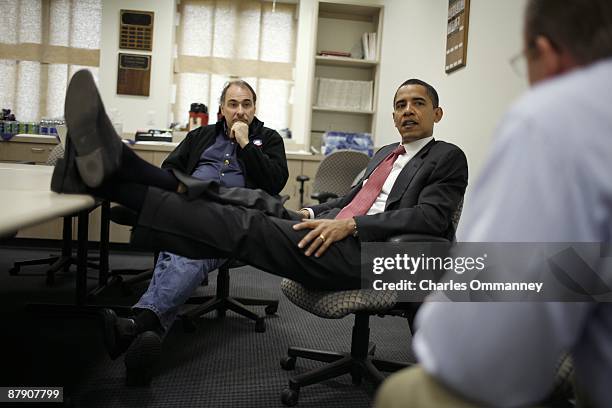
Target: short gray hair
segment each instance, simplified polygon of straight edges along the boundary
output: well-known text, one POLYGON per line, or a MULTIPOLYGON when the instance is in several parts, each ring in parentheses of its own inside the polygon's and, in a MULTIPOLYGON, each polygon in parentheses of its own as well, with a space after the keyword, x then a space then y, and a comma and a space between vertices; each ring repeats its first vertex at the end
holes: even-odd
POLYGON ((223 88, 219 101, 220 105, 224 105, 226 93, 230 86, 234 85, 243 88, 247 88, 251 92, 253 99, 253 104, 256 104, 257 97, 255 92, 251 85, 245 81, 240 79, 237 79, 226 82, 223 88))

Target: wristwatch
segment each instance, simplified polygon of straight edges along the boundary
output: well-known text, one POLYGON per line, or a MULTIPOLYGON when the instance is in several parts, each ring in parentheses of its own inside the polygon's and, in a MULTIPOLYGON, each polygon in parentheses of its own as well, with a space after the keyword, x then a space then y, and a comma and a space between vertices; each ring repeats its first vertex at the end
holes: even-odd
POLYGON ((358 233, 357 224, 355 218, 353 217, 354 222, 354 226, 352 234, 352 236, 356 238, 358 237, 358 233))

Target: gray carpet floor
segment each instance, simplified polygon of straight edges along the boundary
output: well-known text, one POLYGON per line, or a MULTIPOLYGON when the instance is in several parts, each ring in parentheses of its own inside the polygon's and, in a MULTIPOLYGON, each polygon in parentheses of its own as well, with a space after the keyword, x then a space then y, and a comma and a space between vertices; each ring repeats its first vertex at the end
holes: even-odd
MULTIPOLYGON (((7 274, 14 261, 46 256, 54 250, 0 247, 0 313, 2 325, 0 356, 2 363, 0 386, 63 386, 70 407, 283 407, 279 397, 292 374, 305 372, 323 364, 299 359, 293 372, 281 370, 279 362, 290 345, 339 351, 349 350, 353 317, 336 320, 321 319, 294 306, 282 294, 279 288, 280 278, 247 266, 231 272, 231 295, 250 297, 277 298, 280 302, 278 314, 266 318, 266 333, 255 333, 253 322, 230 312, 222 320, 210 315, 199 320, 195 333, 185 333, 180 323, 174 325, 164 340, 162 360, 157 374, 150 387, 129 387, 125 385, 125 369, 122 357, 112 362, 105 352, 99 322, 95 317, 56 317, 25 312, 24 306, 29 303, 43 302, 68 303, 74 299, 74 272, 59 277, 51 288, 45 284, 44 267, 27 267, 17 277, 7 274)), ((357 386, 352 385, 349 375, 302 388, 298 407, 370 407, 376 390, 367 383, 357 386)), ((377 358, 405 361, 413 361, 410 346, 410 334, 406 320, 398 317, 375 317, 371 319, 371 340, 377 344, 377 358)), ((152 261, 150 255, 129 253, 112 254, 111 267, 149 267, 152 261)), ((147 285, 140 285, 131 296, 112 289, 96 302, 132 305, 147 285)), ((203 294, 214 292, 216 273, 210 275, 210 285, 197 290, 203 294)), ((92 288, 96 285, 96 272, 91 270, 89 282, 92 288)))

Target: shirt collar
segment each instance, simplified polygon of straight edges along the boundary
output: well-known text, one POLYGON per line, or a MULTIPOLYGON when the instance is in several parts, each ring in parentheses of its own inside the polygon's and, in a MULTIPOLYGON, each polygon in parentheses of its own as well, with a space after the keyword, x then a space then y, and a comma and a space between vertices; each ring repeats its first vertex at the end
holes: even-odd
POLYGON ((432 136, 420 139, 408 143, 404 143, 403 145, 406 151, 409 155, 413 156, 417 153, 435 137, 432 136))

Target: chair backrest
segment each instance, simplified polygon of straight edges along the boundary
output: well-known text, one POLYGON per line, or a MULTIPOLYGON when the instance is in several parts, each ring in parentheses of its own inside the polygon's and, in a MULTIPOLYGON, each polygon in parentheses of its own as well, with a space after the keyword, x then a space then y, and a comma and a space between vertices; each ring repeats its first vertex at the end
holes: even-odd
POLYGON ((366 168, 370 158, 364 153, 348 150, 341 150, 333 153, 326 157, 321 163, 316 173, 313 185, 313 192, 328 192, 333 193, 340 197, 349 192, 355 178, 360 172, 366 168))
POLYGON ((59 158, 63 158, 64 156, 64 146, 60 143, 59 143, 52 149, 45 163, 47 165, 51 166, 55 166, 56 163, 59 158))
POLYGON ((459 203, 454 213, 452 214, 451 219, 452 224, 455 232, 455 236, 453 236, 453 242, 455 242, 456 238, 456 233, 460 219, 462 212, 463 203, 464 199, 462 198, 459 203))

